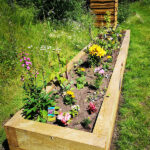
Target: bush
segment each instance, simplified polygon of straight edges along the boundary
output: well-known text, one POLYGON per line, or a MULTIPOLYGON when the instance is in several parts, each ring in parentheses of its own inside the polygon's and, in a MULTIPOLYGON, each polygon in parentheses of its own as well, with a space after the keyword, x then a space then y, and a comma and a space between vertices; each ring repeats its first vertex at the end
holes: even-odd
POLYGON ((126 20, 126 19, 130 13, 129 6, 130 1, 128 0, 121 0, 119 1, 118 12, 118 22, 120 23, 126 20))
POLYGON ((83 9, 82 9, 84 5, 84 0, 49 0, 51 1, 47 0, 17 0, 17 3, 23 6, 29 6, 29 7, 33 5, 34 6, 38 9, 38 17, 41 19, 46 18, 50 17, 49 18, 53 20, 54 19, 61 20, 70 18, 76 20, 79 18, 79 14, 80 16, 82 12, 83 14, 83 9))

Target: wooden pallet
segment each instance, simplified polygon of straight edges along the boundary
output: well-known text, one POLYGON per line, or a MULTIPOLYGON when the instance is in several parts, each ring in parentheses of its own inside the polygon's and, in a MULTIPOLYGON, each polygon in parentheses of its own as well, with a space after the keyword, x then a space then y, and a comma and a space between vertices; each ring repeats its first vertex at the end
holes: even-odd
POLYGON ((105 26, 106 24, 104 19, 104 15, 105 16, 107 11, 109 11, 111 14, 111 24, 112 26, 116 26, 117 24, 117 18, 118 4, 118 0, 90 0, 90 6, 92 13, 96 15, 96 20, 95 24, 97 28, 98 27, 105 26))

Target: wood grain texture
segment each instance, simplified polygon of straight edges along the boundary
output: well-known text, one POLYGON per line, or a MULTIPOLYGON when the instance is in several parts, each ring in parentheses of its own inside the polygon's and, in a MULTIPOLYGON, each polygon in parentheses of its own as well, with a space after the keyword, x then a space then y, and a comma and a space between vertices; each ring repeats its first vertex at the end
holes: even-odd
POLYGON ((91 3, 90 6, 91 9, 96 8, 114 8, 115 6, 115 2, 110 2, 112 3, 91 3))
MULTIPOLYGON (((105 98, 100 111, 94 128, 93 133, 90 133, 65 127, 58 126, 24 119, 21 114, 22 110, 18 112, 4 125, 9 145, 11 150, 109 150, 115 122, 116 114, 118 107, 120 93, 123 76, 128 50, 130 35, 130 31, 127 31, 121 47, 121 49, 112 75, 105 98)), ((79 55, 76 56, 70 65, 76 60, 81 59, 79 55)), ((79 54, 83 55, 86 53, 81 53, 79 54)))
POLYGON ((97 119, 93 132, 95 134, 99 137, 104 136, 107 138, 106 145, 107 146, 106 149, 109 149, 110 147, 112 137, 114 128, 115 122, 118 106, 121 89, 122 82, 124 70, 125 70, 126 59, 127 57, 129 44, 130 38, 130 32, 131 31, 127 30, 125 37, 123 41, 119 55, 117 59, 113 73, 104 99, 102 106, 97 119))
POLYGON ((106 23, 102 23, 106 21, 105 20, 104 17, 100 17, 98 16, 102 16, 106 15, 106 13, 108 10, 111 14, 111 21, 113 21, 115 22, 110 25, 116 27, 117 23, 117 18, 118 4, 118 0, 90 0, 90 4, 91 12, 96 15, 96 17, 95 26, 98 27, 106 26, 106 23))

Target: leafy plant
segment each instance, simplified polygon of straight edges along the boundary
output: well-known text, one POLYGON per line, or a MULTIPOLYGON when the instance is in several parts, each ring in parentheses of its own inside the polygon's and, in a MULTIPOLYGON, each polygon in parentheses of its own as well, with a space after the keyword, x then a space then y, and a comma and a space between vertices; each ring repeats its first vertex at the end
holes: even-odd
POLYGON ((72 117, 73 118, 78 115, 79 109, 80 111, 80 106, 78 105, 74 105, 70 108, 73 108, 70 110, 70 114, 72 117))
POLYGON ((25 97, 27 98, 24 98, 23 115, 25 118, 30 119, 35 119, 40 114, 42 114, 40 118, 46 119, 44 118, 43 117, 43 113, 48 110, 48 107, 53 106, 57 105, 56 104, 55 100, 57 97, 57 95, 53 94, 52 93, 54 92, 46 93, 45 91, 39 90, 37 87, 36 90, 36 94, 35 91, 32 95, 25 97))
POLYGON ((70 105, 74 104, 76 101, 75 97, 74 92, 70 91, 67 91, 63 99, 65 104, 70 105))
POLYGON ((86 75, 85 68, 77 68, 76 73, 81 76, 84 75, 85 76, 86 75))
POLYGON ((62 76, 58 75, 57 78, 58 81, 62 91, 64 92, 68 90, 70 90, 71 86, 72 83, 73 85, 73 81, 72 81, 69 83, 67 79, 64 77, 60 77, 62 76))
POLYGON ((82 76, 76 79, 77 84, 76 82, 77 89, 81 89, 87 84, 86 79, 86 78, 83 74, 82 76))
POLYGON ((85 119, 81 122, 81 123, 83 127, 88 128, 89 128, 89 126, 92 121, 88 118, 87 118, 85 119))
POLYGON ((93 86, 95 89, 99 89, 102 82, 103 76, 97 73, 96 76, 97 76, 94 82, 93 86))

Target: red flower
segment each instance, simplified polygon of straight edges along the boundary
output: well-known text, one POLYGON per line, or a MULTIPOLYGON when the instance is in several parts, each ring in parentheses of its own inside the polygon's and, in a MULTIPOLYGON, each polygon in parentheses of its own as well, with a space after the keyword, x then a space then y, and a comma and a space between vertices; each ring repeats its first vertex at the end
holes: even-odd
POLYGON ((96 107, 94 103, 90 102, 88 108, 88 110, 92 113, 97 111, 96 107))

